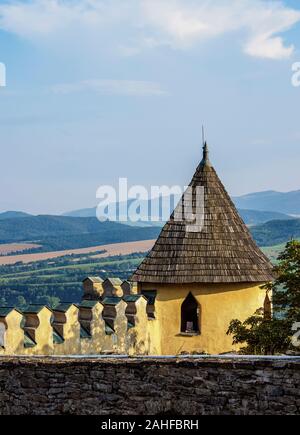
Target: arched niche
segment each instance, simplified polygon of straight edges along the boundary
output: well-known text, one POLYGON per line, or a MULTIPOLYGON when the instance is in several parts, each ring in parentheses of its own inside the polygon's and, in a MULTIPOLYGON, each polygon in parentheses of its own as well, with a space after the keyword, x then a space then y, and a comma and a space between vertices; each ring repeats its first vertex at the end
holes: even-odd
POLYGON ((181 333, 186 334, 200 334, 200 306, 194 296, 193 296, 191 291, 183 302, 181 306, 181 333))

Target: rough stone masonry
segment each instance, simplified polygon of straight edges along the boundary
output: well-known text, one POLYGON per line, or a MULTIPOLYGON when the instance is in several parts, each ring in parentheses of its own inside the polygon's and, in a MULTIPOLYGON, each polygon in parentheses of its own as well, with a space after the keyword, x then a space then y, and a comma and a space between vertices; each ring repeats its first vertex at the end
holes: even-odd
POLYGON ((0 357, 0 414, 54 414, 130 415, 163 415, 250 414, 300 414, 300 358, 264 359, 248 358, 215 358, 191 357, 169 358, 80 358, 0 357))

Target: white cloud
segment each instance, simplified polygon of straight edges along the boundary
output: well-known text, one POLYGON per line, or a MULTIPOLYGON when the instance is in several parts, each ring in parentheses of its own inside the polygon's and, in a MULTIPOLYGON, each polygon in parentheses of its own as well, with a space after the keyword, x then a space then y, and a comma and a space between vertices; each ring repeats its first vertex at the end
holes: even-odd
POLYGON ((290 58, 294 51, 294 47, 295 46, 291 45, 287 47, 284 46, 282 38, 278 37, 273 37, 271 38, 267 35, 261 35, 252 38, 246 45, 245 48, 245 52, 252 56, 261 57, 261 58, 278 59, 290 58))
POLYGON ((167 37, 168 43, 174 47, 189 47, 211 38, 219 37, 230 32, 242 31, 244 40, 244 52, 252 56, 274 59, 282 59, 290 56, 295 48, 291 45, 285 47, 283 39, 279 34, 288 30, 300 21, 300 10, 295 10, 288 8, 278 1, 268 2, 260 0, 219 0, 197 1, 157 0, 144 0, 144 6, 145 16, 159 33, 159 37, 167 37))
POLYGON ((143 81, 121 80, 107 80, 95 79, 93 80, 88 80, 72 83, 60 84, 53 86, 52 91, 58 94, 68 94, 82 92, 93 92, 103 94, 117 95, 142 97, 149 96, 158 96, 167 95, 167 92, 162 89, 159 84, 151 82, 143 81))
POLYGON ((25 2, 17 0, 13 3, 0 4, 0 28, 39 43, 52 42, 60 45, 62 41, 76 47, 76 42, 88 41, 99 48, 105 45, 112 45, 114 49, 126 56, 135 54, 144 49, 153 49, 160 45, 166 45, 176 49, 188 49, 209 39, 221 37, 229 33, 239 32, 244 52, 252 56, 273 59, 282 59, 290 57, 294 49, 293 44, 285 44, 282 34, 290 29, 300 21, 300 11, 287 7, 282 1, 248 0, 29 0, 25 2))

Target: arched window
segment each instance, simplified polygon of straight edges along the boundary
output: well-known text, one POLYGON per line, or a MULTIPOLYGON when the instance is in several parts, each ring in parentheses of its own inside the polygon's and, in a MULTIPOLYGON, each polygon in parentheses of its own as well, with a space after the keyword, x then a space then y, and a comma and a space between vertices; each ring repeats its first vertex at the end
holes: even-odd
POLYGON ((196 334, 200 332, 199 326, 199 322, 200 308, 197 301, 190 292, 182 304, 181 309, 181 333, 194 333, 196 334))

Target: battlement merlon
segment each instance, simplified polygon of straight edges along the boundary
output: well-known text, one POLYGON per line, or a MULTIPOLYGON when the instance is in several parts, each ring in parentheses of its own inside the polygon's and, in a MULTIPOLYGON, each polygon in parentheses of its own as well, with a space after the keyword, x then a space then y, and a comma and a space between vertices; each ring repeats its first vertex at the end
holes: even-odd
POLYGON ((137 287, 135 283, 130 282, 126 280, 122 281, 121 279, 117 278, 107 278, 104 280, 98 276, 89 276, 83 280, 83 300, 98 300, 100 301, 108 297, 121 297, 126 296, 137 293, 137 287))

